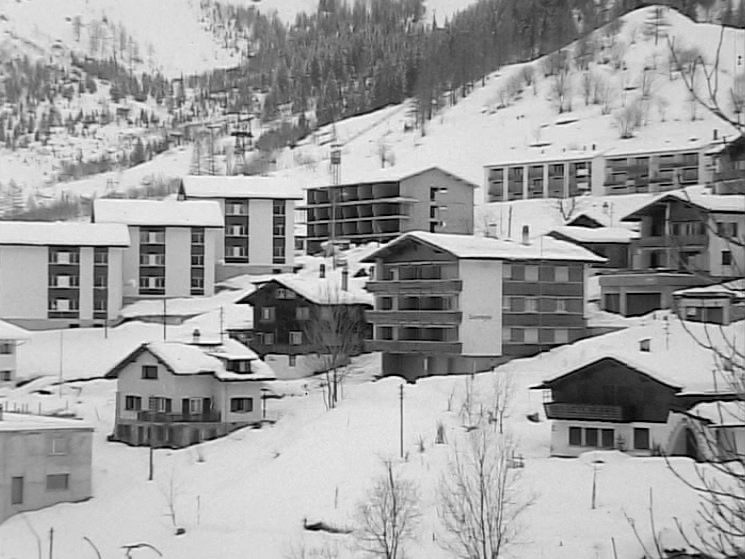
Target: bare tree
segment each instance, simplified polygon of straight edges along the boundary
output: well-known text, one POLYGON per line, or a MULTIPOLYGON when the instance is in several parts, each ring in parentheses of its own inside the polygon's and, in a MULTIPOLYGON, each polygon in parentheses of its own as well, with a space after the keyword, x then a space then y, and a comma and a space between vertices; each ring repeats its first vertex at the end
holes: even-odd
POLYGON ((361 550, 385 559, 397 559, 403 557, 406 543, 416 539, 417 530, 421 516, 420 512, 418 487, 410 480, 403 478, 390 461, 385 461, 385 473, 376 480, 363 501, 357 507, 357 528, 354 534, 357 544, 361 550))
POLYGON ((640 127, 644 118, 642 107, 640 102, 635 98, 632 102, 618 110, 614 115, 615 123, 619 130, 621 139, 625 139, 633 137, 634 131, 640 127))
POLYGON ((447 536, 441 542, 444 548, 465 559, 499 559, 510 544, 514 542, 520 531, 519 517, 531 503, 530 497, 523 493, 519 483, 520 471, 514 467, 515 446, 509 435, 492 431, 483 422, 480 427, 467 433, 465 445, 461 448, 455 448, 451 456, 449 468, 441 480, 438 495, 438 510, 447 536))
POLYGON ((566 112, 570 112, 572 109, 572 75, 568 68, 566 68, 558 71, 558 72, 554 77, 551 90, 554 102, 557 107, 559 114, 566 112))
POLYGON ((177 514, 177 504, 180 494, 180 488, 178 484, 178 478, 175 465, 165 484, 160 486, 160 490, 166 501, 168 513, 167 513, 177 534, 183 533, 183 528, 178 527, 177 514))

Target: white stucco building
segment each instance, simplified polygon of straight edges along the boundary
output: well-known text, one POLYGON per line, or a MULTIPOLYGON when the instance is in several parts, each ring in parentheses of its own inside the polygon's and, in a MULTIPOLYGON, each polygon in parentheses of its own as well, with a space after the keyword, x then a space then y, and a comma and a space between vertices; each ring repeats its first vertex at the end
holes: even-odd
POLYGON ((0 320, 0 387, 12 385, 16 379, 17 357, 17 346, 29 339, 29 333, 23 329, 4 321, 0 320))
POLYGON ((293 271, 295 243, 294 236, 295 202, 302 199, 300 187, 284 179, 260 176, 185 176, 178 196, 180 200, 210 200, 218 203, 224 218, 224 233, 218 241, 218 260, 217 281, 242 274, 257 274, 293 271))
POLYGON ((9 517, 20 512, 35 510, 63 502, 81 501, 92 497, 91 471, 93 427, 79 420, 3 412, 0 408, 0 513, 0 523, 9 517))
POLYGON ((57 328, 71 326, 103 326, 105 322, 115 320, 122 306, 122 274, 123 252, 131 244, 126 226, 118 224, 97 224, 70 222, 18 222, 2 221, 0 225, 0 316, 7 321, 29 329, 57 328))
POLYGON ((94 202, 93 220, 97 223, 114 223, 126 225, 129 233, 130 244, 124 255, 122 270, 123 296, 127 302, 137 298, 207 296, 213 296, 218 245, 222 234, 223 221, 220 206, 215 202, 206 201, 184 202, 173 200, 141 200, 99 199, 94 202))

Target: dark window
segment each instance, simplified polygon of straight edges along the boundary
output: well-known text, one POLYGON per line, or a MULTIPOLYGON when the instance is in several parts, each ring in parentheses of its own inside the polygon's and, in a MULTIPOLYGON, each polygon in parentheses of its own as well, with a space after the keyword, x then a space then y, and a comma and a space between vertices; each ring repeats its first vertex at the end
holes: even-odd
POLYGON ((275 307, 261 307, 261 322, 274 322, 275 318, 275 307))
POLYGON ((69 474, 51 474, 47 476, 47 483, 46 485, 47 491, 63 491, 69 489, 69 474))
POLYGON ((511 267, 511 274, 510 279, 515 280, 524 280, 525 276, 525 266, 521 265, 513 264, 511 267))
POLYGON ((288 366, 291 367, 295 367, 296 365, 296 355, 289 355, 288 358, 288 366))
POLYGON ((598 447, 598 429, 594 428, 586 428, 585 431, 585 446, 592 447, 598 447))
POLYGON ((582 442, 582 429, 578 427, 569 427, 569 445, 574 446, 581 446, 582 442))
POLYGON ((601 429, 602 437, 602 448, 614 448, 614 443, 615 437, 613 429, 601 429))
POLYGON ((141 409, 142 399, 138 396, 133 396, 127 395, 125 398, 125 410, 132 411, 137 411, 141 409))
POLYGON ((731 265, 732 261, 732 253, 729 251, 722 251, 721 254, 721 264, 724 265, 731 265))
POLYGON ((204 228, 192 228, 191 233, 191 244, 204 244, 205 240, 205 233, 204 228))
POLYGON ((142 379, 158 379, 158 370, 157 366, 153 365, 142 365, 142 379))
POLYGON ((248 397, 241 397, 237 398, 231 398, 230 404, 230 408, 231 412, 236 413, 249 413, 253 411, 253 399, 248 397))
POLYGON ((13 477, 11 484, 11 504, 16 505, 23 504, 24 494, 24 477, 13 477))
POLYGON ((649 449, 650 447, 649 428, 634 428, 634 449, 649 449))

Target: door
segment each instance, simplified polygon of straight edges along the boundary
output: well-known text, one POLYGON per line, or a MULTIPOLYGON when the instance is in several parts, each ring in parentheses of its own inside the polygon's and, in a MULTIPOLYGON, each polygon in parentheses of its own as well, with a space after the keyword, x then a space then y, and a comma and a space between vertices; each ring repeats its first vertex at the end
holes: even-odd
POLYGON ((661 308, 661 293, 628 293, 627 295, 626 316, 639 316, 644 315, 661 308))
POLYGON ((23 504, 23 500, 24 496, 23 493, 24 477, 13 477, 11 485, 11 505, 18 505, 23 504))
POLYGON ((184 398, 183 400, 182 398, 182 414, 184 417, 188 417, 190 413, 190 402, 188 398, 184 398))

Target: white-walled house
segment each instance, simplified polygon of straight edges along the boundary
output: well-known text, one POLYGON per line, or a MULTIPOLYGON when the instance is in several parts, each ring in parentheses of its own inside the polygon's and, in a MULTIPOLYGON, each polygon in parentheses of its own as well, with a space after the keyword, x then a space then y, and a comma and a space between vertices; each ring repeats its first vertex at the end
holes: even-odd
POLYGON ((201 341, 196 339, 190 343, 176 342, 155 342, 143 344, 107 373, 106 378, 117 378, 116 413, 113 440, 135 445, 165 446, 177 448, 222 436, 236 429, 261 422, 264 410, 262 405, 267 382, 276 379, 273 371, 248 348, 233 339, 210 342, 201 341))
POLYGON ((93 427, 79 420, 3 412, 0 406, 0 498, 0 523, 12 515, 22 512, 36 510, 59 503, 81 501, 92 497, 91 471, 93 427))
POLYGON ((224 218, 224 233, 218 241, 218 258, 217 279, 220 280, 243 274, 257 274, 293 271, 295 243, 294 235, 295 202, 303 199, 298 187, 284 179, 260 176, 185 176, 177 196, 181 200, 210 200, 218 202, 224 218))
POLYGON ((16 379, 17 357, 17 346, 29 339, 29 334, 26 330, 4 321, 0 319, 0 387, 12 385, 16 379))
POLYGON ((217 260, 217 249, 223 226, 221 210, 217 203, 208 201, 184 202, 171 199, 159 200, 97 199, 94 203, 92 219, 95 223, 114 223, 126 225, 129 231, 130 245, 124 254, 122 270, 123 294, 126 303, 138 298, 167 297, 210 296, 214 294, 215 273, 217 260))
POLYGON ((2 221, 0 225, 0 315, 5 320, 29 329, 56 328, 82 326, 100 326, 117 318, 122 305, 122 275, 123 253, 130 243, 126 226, 118 224, 98 224, 71 222, 18 222, 2 221))

